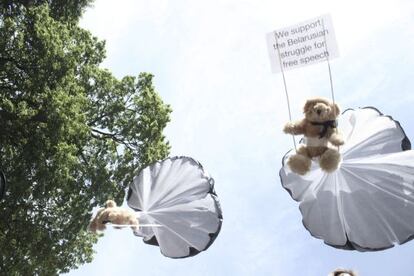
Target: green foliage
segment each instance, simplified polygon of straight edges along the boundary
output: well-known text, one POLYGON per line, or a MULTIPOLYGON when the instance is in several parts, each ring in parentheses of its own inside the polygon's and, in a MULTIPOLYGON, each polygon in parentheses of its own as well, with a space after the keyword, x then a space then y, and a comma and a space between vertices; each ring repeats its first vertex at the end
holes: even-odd
POLYGON ((110 197, 121 203, 124 197, 126 188, 136 171, 152 162, 168 156, 169 146, 162 132, 169 120, 170 107, 164 104, 155 91, 152 82, 152 75, 143 73, 136 77, 127 76, 118 81, 110 72, 98 67, 105 55, 104 43, 98 40, 87 31, 78 27, 76 23, 82 11, 90 1, 22 1, 3 1, 0 7, 0 165, 8 179, 8 189, 4 199, 0 203, 0 275, 55 275, 67 271, 92 260, 93 252, 92 247, 97 238, 86 232, 92 209, 110 197))
POLYGON ((43 5, 48 5, 49 9, 49 13, 52 18, 56 20, 76 23, 81 16, 83 11, 94 1, 92 0, 2 0, 0 3, 0 8, 1 14, 14 15, 14 16, 22 13, 26 8, 35 7, 43 5))

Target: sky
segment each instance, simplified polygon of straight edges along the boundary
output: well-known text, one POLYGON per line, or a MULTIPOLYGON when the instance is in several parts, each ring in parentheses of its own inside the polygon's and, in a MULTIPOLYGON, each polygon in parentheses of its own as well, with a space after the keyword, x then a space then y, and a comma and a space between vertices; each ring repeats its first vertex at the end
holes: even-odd
MULTIPOLYGON (((401 122, 409 138, 414 139, 413 111, 414 95, 412 91, 414 56, 414 3, 409 0, 362 1, 358 0, 339 1, 213 0, 206 1, 162 0, 117 0, 96 0, 83 16, 80 24, 106 43, 107 57, 102 66, 109 69, 118 77, 148 72, 155 74, 154 84, 162 99, 172 107, 171 121, 164 131, 172 147, 170 155, 187 155, 199 160, 215 179, 215 188, 222 206, 224 218, 222 230, 213 245, 206 251, 192 258, 173 260, 162 256, 157 247, 146 245, 129 231, 108 229, 95 247, 95 257, 92 262, 70 272, 70 276, 91 275, 303 275, 315 276, 326 275, 337 267, 353 268, 361 275, 411 275, 414 241, 380 252, 357 252, 335 249, 312 237, 303 226, 298 205, 281 186, 278 174, 283 155, 293 147, 291 138, 282 132, 283 126, 289 119, 281 74, 271 74, 265 36, 268 32, 328 13, 332 18, 340 56, 331 62, 335 99, 342 109, 373 106, 401 122)), ((302 119, 301 110, 306 98, 316 96, 330 97, 329 77, 326 62, 286 72, 287 87, 290 96, 293 119, 302 119)))

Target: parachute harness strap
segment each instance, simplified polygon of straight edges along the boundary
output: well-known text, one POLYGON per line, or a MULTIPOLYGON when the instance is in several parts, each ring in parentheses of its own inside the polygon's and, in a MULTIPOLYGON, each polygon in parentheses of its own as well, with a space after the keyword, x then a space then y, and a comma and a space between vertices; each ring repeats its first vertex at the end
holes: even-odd
MULTIPOLYGON (((282 65, 280 52, 279 45, 276 33, 274 33, 276 44, 277 51, 278 53, 279 63, 283 79, 285 94, 287 102, 289 117, 290 122, 292 122, 292 118, 290 106, 290 102, 288 93, 287 88, 285 76, 283 67, 282 65)), ((292 133, 292 138, 295 150, 296 152, 297 150, 296 141, 294 136, 292 133)))

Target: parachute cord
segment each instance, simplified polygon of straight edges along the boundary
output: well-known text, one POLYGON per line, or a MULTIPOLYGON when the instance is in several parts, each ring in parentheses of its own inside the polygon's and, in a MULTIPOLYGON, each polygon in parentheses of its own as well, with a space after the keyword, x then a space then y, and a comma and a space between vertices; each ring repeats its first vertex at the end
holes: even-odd
MULTIPOLYGON (((276 47, 278 54, 280 69, 282 74, 284 87, 287 104, 288 109, 289 117, 290 122, 292 122, 292 117, 291 113, 290 102, 288 93, 287 88, 285 76, 283 68, 282 63, 279 46, 277 36, 274 32, 276 44, 276 47)), ((296 141, 293 134, 291 134, 295 150, 296 152, 297 150, 297 148, 296 141)))
POLYGON ((331 69, 329 57, 329 53, 327 45, 326 34, 327 30, 326 30, 324 25, 324 21, 325 20, 321 19, 322 21, 322 25, 324 37, 325 51, 327 54, 326 58, 327 62, 328 69, 329 73, 330 86, 331 90, 331 96, 333 104, 335 104, 335 99, 333 83, 331 69))
MULTIPOLYGON (((332 101, 334 106, 335 106, 335 96, 333 84, 331 68, 330 64, 329 53, 327 45, 326 34, 327 30, 325 29, 324 20, 322 19, 321 18, 323 31, 324 37, 325 51, 327 54, 326 59, 328 68, 330 84, 331 94, 332 101)), ((335 128, 335 133, 338 133, 338 127, 335 128)), ((337 146, 338 152, 341 146, 337 146)))

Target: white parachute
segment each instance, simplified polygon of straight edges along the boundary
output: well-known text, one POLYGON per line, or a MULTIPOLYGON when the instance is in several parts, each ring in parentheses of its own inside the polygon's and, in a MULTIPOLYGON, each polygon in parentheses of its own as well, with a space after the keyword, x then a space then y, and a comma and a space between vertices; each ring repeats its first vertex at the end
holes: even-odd
POLYGON ((376 108, 362 108, 354 110, 347 110, 339 118, 339 128, 345 140, 345 145, 340 148, 342 159, 338 169, 330 174, 321 170, 316 161, 312 161, 311 171, 303 176, 292 173, 285 162, 294 151, 289 152, 283 159, 283 166, 280 172, 282 186, 288 191, 294 200, 300 202, 299 207, 303 217, 303 224, 314 237, 323 239, 326 244, 339 248, 366 251, 380 250, 393 247, 395 243, 401 244, 410 240, 414 237, 414 151, 410 150, 411 146, 409 141, 399 123, 388 116, 384 116, 376 108))
POLYGON ((181 258, 193 256, 207 249, 213 242, 219 233, 222 223, 222 212, 214 188, 214 181, 203 168, 200 163, 189 157, 172 157, 156 163, 142 170, 134 179, 129 189, 127 200, 128 206, 138 212, 140 225, 154 225, 154 227, 141 227, 135 234, 142 237, 145 243, 159 246, 162 254, 172 258, 181 258))

